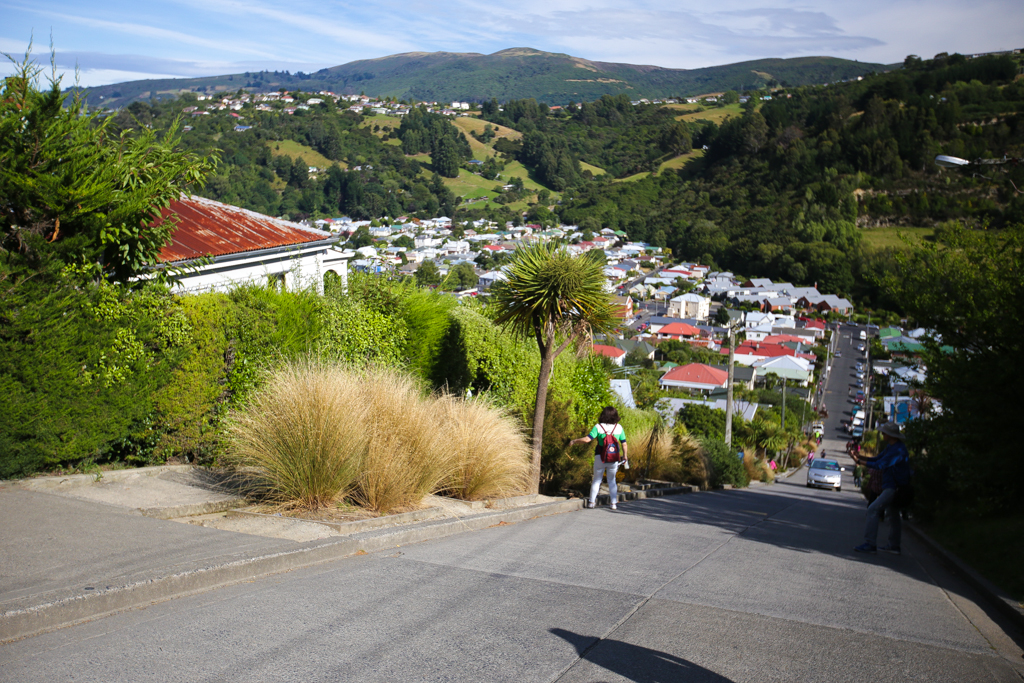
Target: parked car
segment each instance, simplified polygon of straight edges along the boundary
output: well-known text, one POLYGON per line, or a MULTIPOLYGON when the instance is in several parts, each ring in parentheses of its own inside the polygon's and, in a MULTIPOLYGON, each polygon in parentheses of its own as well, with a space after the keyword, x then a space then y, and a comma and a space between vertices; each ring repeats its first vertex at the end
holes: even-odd
POLYGON ((863 437, 863 431, 864 433, 863 427, 854 427, 851 432, 851 436, 855 439, 859 439, 863 437))
POLYGON ((864 352, 865 350, 865 345, 863 344, 858 344, 857 347, 857 351, 860 352, 864 352))
POLYGON ((808 487, 833 488, 837 491, 841 491, 842 483, 842 471, 844 470, 836 460, 816 459, 812 461, 808 470, 806 486, 808 487))

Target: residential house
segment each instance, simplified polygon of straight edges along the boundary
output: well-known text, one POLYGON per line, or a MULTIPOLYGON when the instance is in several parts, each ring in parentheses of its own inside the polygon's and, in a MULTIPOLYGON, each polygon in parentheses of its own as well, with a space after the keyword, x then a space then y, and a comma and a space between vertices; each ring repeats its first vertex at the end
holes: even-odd
POLYGON ((596 355, 600 355, 611 359, 614 364, 621 367, 625 357, 627 355, 625 351, 616 347, 602 344, 593 344, 593 351, 596 355))
POLYGON ((663 375, 659 382, 662 389, 683 389, 709 393, 716 388, 726 386, 728 379, 728 371, 703 364, 692 363, 674 368, 663 375))
POLYGON ((759 375, 775 374, 779 377, 796 382, 805 387, 813 377, 813 362, 803 358, 792 356, 776 356, 778 357, 765 358, 754 362, 753 367, 757 369, 759 375))
POLYGON ((331 272, 347 283, 348 262, 354 254, 336 249, 337 237, 325 232, 197 196, 181 196, 161 211, 162 221, 175 214, 177 221, 169 243, 160 250, 158 260, 161 265, 173 267, 181 273, 172 278, 175 291, 193 293, 211 291, 225 292, 243 283, 279 283, 287 289, 301 288, 311 283, 320 291, 326 273, 331 272))
POLYGON ((695 293, 691 292, 674 298, 669 301, 667 313, 668 317, 693 318, 699 320, 705 320, 709 317, 710 303, 710 298, 702 296, 695 293))
MULTIPOLYGON (((687 405, 704 405, 713 410, 725 411, 727 407, 727 399, 721 398, 709 398, 688 399, 684 398, 672 398, 664 399, 664 408, 659 411, 669 427, 674 426, 680 410, 687 405)), ((761 405, 736 398, 733 402, 733 415, 742 416, 745 421, 751 421, 761 405)))

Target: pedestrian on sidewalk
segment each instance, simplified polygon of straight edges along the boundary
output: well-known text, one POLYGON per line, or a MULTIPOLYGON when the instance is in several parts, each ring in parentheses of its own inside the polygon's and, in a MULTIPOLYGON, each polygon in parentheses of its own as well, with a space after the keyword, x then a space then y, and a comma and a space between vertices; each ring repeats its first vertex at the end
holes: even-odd
POLYGON ((593 476, 587 507, 594 508, 602 479, 606 475, 612 510, 617 510, 617 487, 616 476, 619 465, 627 460, 626 434, 619 423, 620 417, 616 408, 609 406, 603 409, 596 424, 586 436, 571 440, 570 446, 597 440, 595 450, 593 476), (618 452, 613 455, 605 453, 605 440, 608 435, 613 436, 618 446, 618 452))
POLYGON ((881 471, 882 479, 880 495, 868 507, 864 538, 864 542, 855 548, 856 552, 875 553, 877 549, 878 528, 882 516, 888 511, 889 525, 889 544, 880 549, 885 552, 900 554, 900 548, 902 524, 896 504, 896 495, 899 488, 909 485, 911 474, 908 451, 898 424, 890 422, 883 425, 879 431, 887 445, 875 458, 854 456, 854 460, 857 465, 864 465, 881 471))

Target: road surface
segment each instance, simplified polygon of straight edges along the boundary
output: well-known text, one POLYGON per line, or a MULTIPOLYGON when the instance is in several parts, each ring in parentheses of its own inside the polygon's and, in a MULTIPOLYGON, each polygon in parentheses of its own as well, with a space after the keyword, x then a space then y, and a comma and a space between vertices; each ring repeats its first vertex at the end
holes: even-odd
POLYGON ((953 578, 909 536, 902 556, 861 556, 850 551, 860 540, 865 505, 850 483, 842 493, 805 489, 802 471, 790 481, 748 490, 709 492, 623 503, 618 511, 586 510, 478 531, 380 553, 348 558, 146 607, 0 646, 0 682, 125 681, 130 683, 184 681, 468 681, 550 682, 675 681, 872 681, 1024 681, 1020 633, 1013 632, 969 589, 953 578))

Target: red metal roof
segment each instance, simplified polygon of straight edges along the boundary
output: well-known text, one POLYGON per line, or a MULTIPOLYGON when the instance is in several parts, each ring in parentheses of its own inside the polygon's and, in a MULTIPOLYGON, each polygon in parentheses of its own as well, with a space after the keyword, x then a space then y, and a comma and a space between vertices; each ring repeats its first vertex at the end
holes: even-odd
POLYGON ((678 366, 672 369, 662 377, 662 381, 668 380, 713 386, 723 386, 727 383, 728 375, 727 371, 710 367, 704 364, 689 364, 682 366, 678 366))
POLYGON ((676 322, 663 326, 658 332, 658 334, 663 335, 699 336, 701 334, 701 330, 689 324, 680 322, 676 322))
POLYGON ((328 239, 330 235, 301 225, 196 196, 191 196, 172 201, 169 208, 162 210, 161 215, 165 217, 173 213, 179 217, 171 242, 160 251, 159 258, 160 262, 172 262, 200 258, 206 256, 219 256, 271 248, 296 245, 328 239))
POLYGON ((612 346, 599 344, 593 344, 593 349, 594 353, 600 355, 612 358, 616 358, 627 355, 625 351, 612 346))

